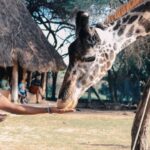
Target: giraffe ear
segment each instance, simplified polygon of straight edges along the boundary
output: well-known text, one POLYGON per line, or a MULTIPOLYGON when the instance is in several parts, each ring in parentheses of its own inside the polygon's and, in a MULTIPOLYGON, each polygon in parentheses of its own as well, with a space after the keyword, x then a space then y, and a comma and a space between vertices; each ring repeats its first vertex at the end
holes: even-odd
POLYGON ((76 34, 78 37, 81 30, 83 31, 81 32, 88 32, 89 24, 89 14, 83 11, 79 11, 77 14, 76 19, 76 34))

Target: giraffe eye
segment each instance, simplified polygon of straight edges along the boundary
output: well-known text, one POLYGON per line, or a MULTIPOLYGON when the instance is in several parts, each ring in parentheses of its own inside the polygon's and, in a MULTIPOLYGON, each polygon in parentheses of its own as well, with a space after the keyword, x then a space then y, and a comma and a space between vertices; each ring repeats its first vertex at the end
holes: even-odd
POLYGON ((81 58, 81 61, 86 62, 91 62, 95 60, 95 56, 90 56, 92 57, 85 57, 81 58))

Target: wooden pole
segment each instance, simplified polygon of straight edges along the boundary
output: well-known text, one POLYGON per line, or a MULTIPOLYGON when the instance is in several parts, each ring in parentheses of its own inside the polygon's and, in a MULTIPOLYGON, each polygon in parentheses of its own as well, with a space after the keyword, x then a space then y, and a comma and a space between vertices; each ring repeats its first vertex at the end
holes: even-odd
POLYGON ((54 100, 56 99, 56 86, 57 80, 58 72, 53 72, 52 75, 52 94, 51 99, 54 100))
POLYGON ((132 138, 131 149, 134 150, 148 150, 148 131, 150 123, 150 96, 149 98, 150 90, 150 79, 149 77, 147 84, 143 93, 142 100, 141 100, 136 113, 132 128, 132 138), (142 117, 144 111, 145 109, 145 113, 144 117, 142 117), (139 129, 139 135, 138 138, 137 135, 139 129), (143 118, 143 120, 141 123, 141 119, 143 118), (144 104, 147 104, 147 107, 145 107, 146 105, 144 104), (139 128, 139 126, 140 127, 140 131, 139 128), (136 136, 137 138, 137 139, 136 141, 136 136))
POLYGON ((12 71, 12 91, 11 98, 12 102, 13 102, 17 103, 18 99, 18 63, 17 62, 15 63, 14 64, 12 71))
POLYGON ((32 72, 29 72, 28 75, 28 82, 27 80, 28 84, 28 89, 31 85, 32 79, 32 72))
POLYGON ((26 81, 27 77, 27 72, 25 68, 23 68, 22 80, 25 81, 26 81))
POLYGON ((46 90, 46 86, 47 76, 47 72, 46 72, 42 74, 43 78, 42 76, 42 85, 41 85, 43 93, 41 94, 45 95, 46 90))

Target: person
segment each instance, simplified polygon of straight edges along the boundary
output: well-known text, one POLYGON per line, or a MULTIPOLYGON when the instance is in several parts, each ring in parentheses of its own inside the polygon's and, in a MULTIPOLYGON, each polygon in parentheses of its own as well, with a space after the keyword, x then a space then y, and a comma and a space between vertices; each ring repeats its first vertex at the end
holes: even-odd
MULTIPOLYGON (((59 109, 56 107, 49 107, 51 106, 45 107, 38 107, 32 106, 21 104, 19 104, 21 105, 17 104, 11 102, 4 96, 0 93, 0 110, 1 110, 15 114, 22 115, 29 115, 49 113, 51 114, 52 113, 57 113, 61 114, 62 113, 74 112, 74 109, 59 109)), ((6 115, 4 114, 0 114, 0 121, 3 121, 6 117, 6 115)))
POLYGON ((28 103, 27 98, 27 92, 26 87, 26 83, 23 79, 19 84, 18 89, 19 98, 21 103, 28 103))
POLYGON ((3 95, 9 99, 10 99, 11 88, 9 83, 8 76, 6 75, 4 75, 0 82, 0 91, 3 95))
POLYGON ((10 85, 9 84, 8 77, 6 75, 1 79, 0 84, 0 89, 5 90, 10 90, 10 85))
POLYGON ((39 98, 42 97, 40 98, 45 99, 45 97, 43 95, 43 91, 41 87, 41 76, 39 75, 37 76, 32 80, 31 85, 29 88, 29 92, 33 94, 36 94, 36 103, 39 103, 39 98))

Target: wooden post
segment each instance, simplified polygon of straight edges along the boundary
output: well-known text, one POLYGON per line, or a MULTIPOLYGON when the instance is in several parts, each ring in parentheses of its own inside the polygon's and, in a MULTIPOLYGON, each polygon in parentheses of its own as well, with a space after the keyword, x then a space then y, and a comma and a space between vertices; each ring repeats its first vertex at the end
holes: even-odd
POLYGON ((11 100, 16 103, 17 103, 18 99, 18 63, 17 62, 15 63, 14 64, 12 71, 12 82, 11 80, 12 84, 12 91, 11 100))
POLYGON ((144 91, 143 93, 142 100, 141 100, 137 110, 133 124, 132 131, 132 138, 131 149, 134 150, 148 150, 148 131, 150 123, 150 99, 149 95, 150 89, 150 77, 149 79, 146 86, 144 91), (137 142, 135 143, 138 130, 140 126, 140 124, 142 125, 141 126, 138 138, 137 137, 137 142), (142 116, 143 114, 145 108, 145 115, 144 116, 142 123, 141 122, 142 116), (147 105, 146 110, 145 107, 145 105, 147 102, 147 105))
POLYGON ((27 77, 27 72, 25 68, 23 68, 22 79, 24 81, 26 81, 27 77))
POLYGON ((57 78, 58 72, 53 72, 52 75, 52 94, 51 99, 54 100, 56 99, 56 88, 57 78))
POLYGON ((42 74, 42 83, 41 88, 42 86, 43 95, 45 95, 46 90, 46 86, 47 76, 47 72, 46 72, 42 74))
POLYGON ((32 72, 29 72, 28 75, 28 79, 27 84, 28 82, 27 86, 28 84, 28 89, 31 85, 32 79, 32 72))

